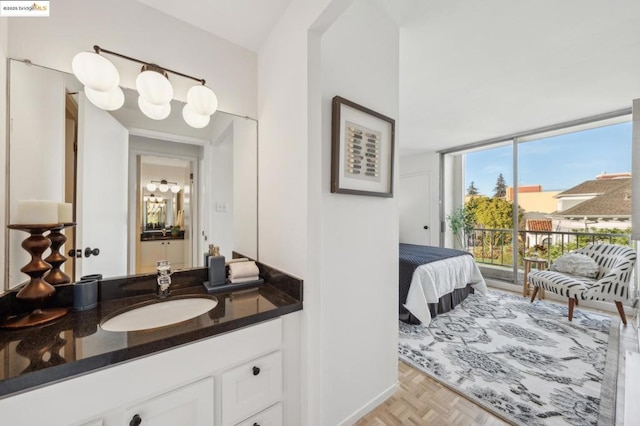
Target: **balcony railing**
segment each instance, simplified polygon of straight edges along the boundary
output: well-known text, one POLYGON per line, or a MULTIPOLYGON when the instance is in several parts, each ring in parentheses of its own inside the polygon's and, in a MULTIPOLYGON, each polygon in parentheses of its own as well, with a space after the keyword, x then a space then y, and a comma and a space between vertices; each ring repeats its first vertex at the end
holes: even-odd
MULTIPOLYGON (((631 245, 631 234, 627 233, 623 234, 587 232, 562 232, 548 231, 544 232, 534 231, 517 231, 517 265, 523 265, 522 257, 529 256, 534 245, 539 245, 545 248, 544 252, 538 253, 538 257, 545 259, 552 262, 565 253, 593 243, 611 243, 625 245, 631 245)), ((473 253, 477 263, 513 267, 513 261, 513 229, 474 229, 472 233, 467 236, 467 244, 469 251, 473 253)))

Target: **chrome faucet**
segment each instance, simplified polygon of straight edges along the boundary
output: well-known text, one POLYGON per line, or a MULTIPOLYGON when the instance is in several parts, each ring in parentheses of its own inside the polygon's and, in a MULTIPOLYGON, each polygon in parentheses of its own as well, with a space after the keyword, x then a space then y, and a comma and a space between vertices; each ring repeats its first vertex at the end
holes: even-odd
POLYGON ((167 260, 157 261, 157 296, 160 298, 166 298, 169 294, 169 289, 171 285, 171 280, 170 275, 172 274, 170 266, 170 262, 167 260))

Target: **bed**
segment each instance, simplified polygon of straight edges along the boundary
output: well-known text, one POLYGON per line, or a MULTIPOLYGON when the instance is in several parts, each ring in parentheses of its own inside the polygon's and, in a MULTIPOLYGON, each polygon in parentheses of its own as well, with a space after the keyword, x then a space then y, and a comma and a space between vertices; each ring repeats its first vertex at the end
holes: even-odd
POLYGON ((463 251, 430 246, 424 246, 400 243, 399 252, 399 318, 405 322, 429 324, 433 316, 450 310, 463 301, 467 296, 475 291, 486 294, 487 289, 486 284, 474 259, 470 253, 463 251))

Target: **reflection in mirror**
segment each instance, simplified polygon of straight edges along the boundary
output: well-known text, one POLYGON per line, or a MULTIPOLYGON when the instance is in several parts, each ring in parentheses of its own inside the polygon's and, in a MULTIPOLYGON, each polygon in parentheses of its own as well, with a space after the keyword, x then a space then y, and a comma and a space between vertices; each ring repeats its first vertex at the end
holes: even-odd
MULTIPOLYGON (((9 139, 9 159, 8 224, 15 218, 18 200, 50 200, 73 203, 76 227, 65 230, 68 239, 63 252, 75 249, 82 257, 70 257, 61 268, 75 280, 84 275, 100 273, 107 277, 153 272, 157 260, 170 259, 174 269, 202 266, 204 253, 210 244, 218 245, 227 258, 234 251, 257 259, 257 121, 216 111, 207 127, 195 130, 185 123, 181 115, 183 103, 173 100, 171 116, 161 121, 151 120, 138 110, 136 91, 125 88, 125 105, 117 111, 107 112, 96 107, 87 100, 78 81, 72 75, 10 59, 9 76, 9 112, 11 124, 9 139), (83 256, 86 247, 100 249, 99 256, 83 256)), ((16 231, 7 231, 8 235, 8 267, 5 291, 28 279, 20 270, 30 259, 20 246, 23 236, 16 231)))

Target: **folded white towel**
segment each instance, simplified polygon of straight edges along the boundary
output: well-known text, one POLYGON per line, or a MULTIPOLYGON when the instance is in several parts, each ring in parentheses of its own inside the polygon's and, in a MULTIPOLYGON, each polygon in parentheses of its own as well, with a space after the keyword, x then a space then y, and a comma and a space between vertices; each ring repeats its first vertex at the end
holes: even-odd
POLYGON ((259 270, 257 266, 254 261, 245 262, 233 263, 229 264, 229 280, 240 278, 254 277, 259 275, 259 270))
POLYGON ((253 281, 257 281, 259 278, 258 274, 254 276, 239 278, 231 278, 230 281, 232 283, 241 283, 253 281))

